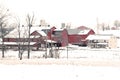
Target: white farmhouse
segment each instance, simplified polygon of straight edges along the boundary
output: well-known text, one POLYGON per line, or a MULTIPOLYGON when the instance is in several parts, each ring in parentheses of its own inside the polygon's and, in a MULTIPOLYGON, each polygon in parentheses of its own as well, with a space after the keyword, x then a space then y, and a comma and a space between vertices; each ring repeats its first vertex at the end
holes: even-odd
POLYGON ((100 34, 96 34, 94 35, 90 35, 87 37, 87 41, 88 43, 87 42, 88 47, 95 48, 117 48, 117 38, 113 35, 100 34))

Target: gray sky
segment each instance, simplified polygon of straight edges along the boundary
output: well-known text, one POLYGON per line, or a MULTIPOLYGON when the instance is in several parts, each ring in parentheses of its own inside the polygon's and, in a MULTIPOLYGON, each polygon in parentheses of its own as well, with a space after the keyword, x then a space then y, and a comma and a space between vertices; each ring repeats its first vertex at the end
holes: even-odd
POLYGON ((114 20, 118 19, 119 21, 120 17, 120 14, 119 7, 120 9, 119 0, 1 0, 5 5, 7 7, 15 14, 19 16, 22 20, 26 15, 28 13, 34 13, 36 17, 36 22, 39 22, 40 19, 44 19, 49 23, 59 25, 63 22, 67 23, 71 22, 72 25, 81 26, 79 25, 94 26, 96 25, 96 18, 98 17, 100 22, 103 22, 110 23, 114 20))

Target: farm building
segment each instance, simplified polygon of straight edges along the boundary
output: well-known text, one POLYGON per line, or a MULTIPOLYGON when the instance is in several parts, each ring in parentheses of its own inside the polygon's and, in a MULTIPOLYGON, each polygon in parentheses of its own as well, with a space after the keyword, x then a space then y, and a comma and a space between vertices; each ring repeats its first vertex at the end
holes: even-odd
POLYGON ((106 31, 101 31, 98 33, 103 34, 111 35, 111 34, 115 36, 117 39, 117 47, 120 47, 120 30, 104 30, 106 31))
POLYGON ((85 46, 87 45, 86 40, 87 37, 92 34, 95 34, 95 32, 91 29, 84 26, 79 27, 74 29, 70 29, 66 30, 68 31, 68 36, 69 42, 70 44, 74 44, 78 45, 85 46))
POLYGON ((94 35, 90 35, 86 38, 88 47, 93 48, 117 48, 117 38, 116 37, 112 35, 100 34, 96 34, 94 35))
POLYGON ((68 37, 67 30, 65 29, 54 29, 51 34, 51 40, 56 41, 58 46, 67 46, 68 44, 68 37))
POLYGON ((73 44, 82 45, 83 46, 87 44, 86 42, 86 38, 91 34, 95 34, 95 32, 91 29, 84 26, 80 26, 80 27, 73 29, 59 29, 53 28, 51 32, 51 33, 48 34, 49 39, 50 39, 54 41, 56 41, 56 42, 61 44, 61 46, 66 46, 69 44, 67 43, 73 44))
POLYGON ((18 29, 17 28, 12 31, 4 37, 4 42, 6 46, 14 46, 12 47, 18 46, 19 42, 22 46, 24 43, 24 46, 27 46, 28 45, 28 41, 29 39, 30 41, 30 45, 33 47, 40 47, 42 43, 43 45, 44 43, 44 47, 45 45, 47 42, 46 42, 48 38, 47 35, 50 30, 51 32, 51 28, 49 27, 31 27, 30 32, 30 40, 29 38, 28 34, 28 30, 27 27, 22 27, 20 28, 20 32, 19 34, 18 29), (20 37, 19 35, 20 34, 20 37))
MULTIPOLYGON (((47 42, 48 46, 51 46, 51 44, 54 44, 54 46, 67 46, 69 42, 71 44, 86 45, 86 39, 90 34, 94 34, 94 31, 91 29, 87 28, 83 26, 78 28, 72 29, 56 29, 55 27, 49 28, 51 27, 31 27, 30 32, 30 40, 31 46, 37 47, 41 47, 41 44, 44 44, 44 47, 47 42)), ((11 44, 11 47, 13 42, 16 43, 16 47, 18 44, 18 42, 28 42, 28 31, 27 27, 21 27, 20 30, 20 40, 19 37, 19 33, 17 28, 10 32, 9 34, 4 37, 4 42, 5 42, 9 43, 9 47, 11 44)), ((15 44, 14 45, 15 47, 15 44)))

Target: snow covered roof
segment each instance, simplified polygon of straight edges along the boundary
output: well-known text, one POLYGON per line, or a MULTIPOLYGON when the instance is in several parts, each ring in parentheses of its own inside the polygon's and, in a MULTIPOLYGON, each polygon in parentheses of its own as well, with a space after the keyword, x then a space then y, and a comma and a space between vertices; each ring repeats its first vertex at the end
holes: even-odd
POLYGON ((63 31, 65 29, 56 29, 53 31, 63 31))
POLYGON ((12 37, 10 38, 14 38, 18 36, 19 34, 18 35, 18 31, 19 30, 15 29, 14 30, 10 32, 10 33, 5 36, 5 38, 12 37))
MULTIPOLYGON (((18 45, 18 43, 16 42, 4 42, 5 45, 18 45)), ((33 45, 37 42, 30 42, 30 45, 33 45)), ((24 44, 24 45, 28 45, 28 42, 24 42, 24 44)), ((18 42, 22 45, 23 43, 23 42, 18 42)), ((0 44, 2 44, 1 42, 0 44)))
POLYGON ((35 31, 35 30, 39 30, 48 29, 52 29, 49 27, 31 27, 30 31, 31 29, 30 33, 31 31, 31 33, 35 31))
POLYGON ((42 36, 47 36, 45 32, 40 30, 35 30, 42 36))
POLYGON ((82 35, 84 35, 89 33, 90 30, 82 30, 77 34, 82 35))
POLYGON ((85 30, 75 29, 68 29, 67 32, 68 30, 68 34, 72 35, 75 34, 82 35, 89 34, 87 33, 91 30, 89 29, 85 30))
MULTIPOLYGON (((15 29, 5 36, 5 38, 18 38, 19 36, 18 28, 15 29)), ((27 38, 28 36, 28 27, 21 27, 20 30, 20 37, 23 38, 27 38)), ((41 30, 44 29, 44 28, 38 27, 31 27, 30 32, 30 34, 34 32, 35 31, 36 31, 42 35, 42 36, 46 36, 46 33, 45 35, 44 31, 41 30)), ((45 28, 45 29, 49 29, 47 28, 45 28)))
POLYGON ((68 29, 67 32, 68 30, 68 34, 72 35, 73 34, 77 34, 79 31, 79 29, 68 29))
POLYGON ((85 39, 90 40, 109 40, 110 39, 112 35, 90 35, 85 39))
POLYGON ((43 40, 49 43, 56 43, 56 41, 52 40, 43 40))

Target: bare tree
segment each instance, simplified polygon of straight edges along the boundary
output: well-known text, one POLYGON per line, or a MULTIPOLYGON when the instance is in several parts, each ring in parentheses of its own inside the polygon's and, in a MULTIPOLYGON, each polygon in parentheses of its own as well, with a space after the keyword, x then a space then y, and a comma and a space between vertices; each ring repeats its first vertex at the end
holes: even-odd
POLYGON ((120 21, 119 20, 115 20, 114 22, 114 26, 117 28, 120 27, 120 21))
POLYGON ((18 42, 19 40, 18 44, 19 52, 19 57, 21 61, 22 59, 23 54, 26 49, 27 42, 28 40, 27 41, 28 37, 29 36, 25 36, 28 34, 27 31, 26 27, 19 28, 21 27, 19 26, 18 25, 18 29, 19 33, 18 31, 19 37, 18 42))
POLYGON ((3 29, 5 27, 8 25, 8 21, 10 18, 9 9, 3 8, 1 5, 0 7, 0 23, 1 33, 1 37, 2 41, 1 39, 2 44, 1 42, 2 52, 2 56, 4 59, 4 53, 5 49, 4 40, 3 40, 5 35, 3 29))
POLYGON ((29 13, 26 18, 26 20, 28 28, 28 60, 30 57, 30 30, 34 22, 34 14, 31 16, 29 13))
POLYGON ((26 35, 28 34, 26 29, 24 27, 24 31, 23 28, 21 31, 20 26, 18 30, 19 30, 19 46, 18 44, 19 48, 19 56, 20 60, 22 60, 22 56, 24 52, 26 50, 25 46, 26 48, 26 42, 28 37, 26 35), (21 36, 21 34, 22 34, 22 35, 21 36))
POLYGON ((19 57, 21 61, 22 59, 23 50, 21 48, 21 44, 22 40, 21 42, 20 31, 20 19, 17 17, 15 17, 17 24, 18 35, 19 36, 15 38, 19 38, 17 40, 18 45, 18 49, 19 53, 18 54, 18 59, 19 57))

